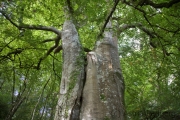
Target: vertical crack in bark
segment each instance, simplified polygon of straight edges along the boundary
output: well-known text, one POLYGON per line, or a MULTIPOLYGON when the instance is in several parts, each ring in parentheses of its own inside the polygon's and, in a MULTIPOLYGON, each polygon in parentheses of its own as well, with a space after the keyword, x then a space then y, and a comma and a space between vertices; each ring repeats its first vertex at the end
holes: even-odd
POLYGON ((82 56, 82 51, 81 46, 79 42, 78 34, 72 22, 65 22, 65 27, 63 26, 62 38, 63 46, 64 57, 63 70, 61 84, 60 93, 55 120, 100 120, 104 119, 113 120, 124 120, 123 92, 123 79, 121 76, 120 64, 118 55, 117 44, 117 40, 114 40, 112 32, 105 32, 105 36, 102 41, 97 42, 97 47, 91 52, 87 53, 87 67, 85 72, 85 63, 82 56))
POLYGON ((79 102, 81 100, 78 100, 78 97, 75 101, 75 103, 72 109, 71 116, 70 115, 70 120, 79 120, 80 109, 81 105, 79 102))
POLYGON ((79 95, 75 101, 75 103, 72 110, 70 118, 70 120, 80 120, 80 113, 82 105, 83 97, 83 91, 86 80, 86 68, 87 66, 86 61, 85 59, 84 68, 84 73, 83 77, 84 75, 83 79, 84 78, 82 82, 83 86, 82 84, 82 90, 79 95))
POLYGON ((87 71, 86 78, 86 82, 84 86, 83 93, 83 98, 81 110, 80 116, 80 120, 93 120, 97 119, 98 120, 102 119, 103 115, 102 105, 100 99, 99 88, 97 76, 98 75, 97 70, 97 66, 98 60, 95 52, 89 52, 87 55, 87 62, 88 62, 86 70, 87 71))

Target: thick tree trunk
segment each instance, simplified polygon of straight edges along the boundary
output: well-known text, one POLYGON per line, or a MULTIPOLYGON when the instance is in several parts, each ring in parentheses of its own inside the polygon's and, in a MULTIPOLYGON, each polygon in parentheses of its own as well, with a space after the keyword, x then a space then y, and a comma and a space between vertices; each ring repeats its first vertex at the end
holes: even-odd
POLYGON ((124 112, 125 114, 123 100, 124 86, 123 79, 120 67, 119 57, 118 54, 117 41, 116 37, 113 37, 113 35, 111 31, 107 31, 104 36, 105 36, 103 39, 98 41, 96 45, 96 49, 94 51, 87 54, 87 58, 88 62, 87 71, 86 81, 83 92, 83 100, 81 110, 81 119, 86 120, 101 120, 105 119, 110 120, 124 120, 124 112))
POLYGON ((61 82, 60 89, 60 93, 57 107, 55 116, 55 120, 70 120, 70 119, 74 120, 78 120, 79 118, 79 112, 81 105, 81 96, 83 87, 84 75, 84 58, 83 54, 79 40, 78 34, 72 21, 66 21, 63 26, 62 37, 63 57, 63 68, 61 82))
POLYGON ((124 83, 120 67, 117 44, 117 39, 113 35, 112 31, 106 31, 104 36, 106 36, 101 40, 97 41, 95 49, 87 54, 87 63, 86 72, 84 69, 84 60, 82 56, 81 46, 78 40, 78 34, 72 22, 65 22, 63 29, 62 37, 63 45, 63 59, 64 61, 63 66, 63 70, 60 89, 60 94, 55 117, 55 120, 115 120, 124 120, 125 116, 124 117, 125 112, 124 107, 124 83), (75 63, 80 63, 78 65, 75 63), (85 77, 85 72, 87 73, 85 77))

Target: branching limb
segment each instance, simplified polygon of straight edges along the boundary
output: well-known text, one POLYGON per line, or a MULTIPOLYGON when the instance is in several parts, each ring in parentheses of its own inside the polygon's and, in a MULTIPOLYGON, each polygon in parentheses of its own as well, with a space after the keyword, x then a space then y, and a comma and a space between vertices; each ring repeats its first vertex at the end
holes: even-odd
MULTIPOLYGON (((17 23, 13 22, 11 18, 2 10, 0 10, 0 13, 13 25, 20 30, 27 29, 36 30, 40 30, 53 32, 58 35, 56 36, 58 37, 56 37, 52 39, 48 39, 43 41, 44 44, 44 42, 55 41, 55 45, 50 48, 44 56, 40 58, 38 63, 36 67, 35 65, 35 69, 40 69, 40 65, 42 61, 43 60, 56 48, 58 47, 60 39, 61 39, 61 31, 60 31, 57 29, 53 27, 44 26, 38 25, 25 25, 27 24, 18 25, 17 23)), ((8 54, 19 54, 21 53, 23 49, 19 50, 17 50, 10 53, 8 54)))
MULTIPOLYGON (((175 4, 179 3, 180 1, 178 0, 172 0, 168 2, 156 3, 151 0, 139 0, 135 3, 137 4, 134 4, 135 7, 140 6, 150 5, 151 6, 155 8, 169 8, 173 6, 175 4)), ((129 5, 131 4, 132 5, 133 4, 131 0, 131 2, 127 2, 126 0, 123 0, 123 3, 125 3, 129 5)))
POLYGON ((19 29, 19 27, 16 23, 12 21, 10 17, 2 10, 0 10, 0 13, 13 25, 19 29))
POLYGON ((56 47, 54 51, 54 55, 55 54, 59 53, 62 49, 62 45, 61 45, 57 47, 56 47))
MULTIPOLYGON (((146 12, 142 9, 138 8, 137 6, 133 6, 130 2, 128 2, 125 0, 123 2, 128 5, 139 11, 143 14, 143 16, 147 22, 151 27, 153 31, 150 33, 151 32, 147 31, 147 29, 140 28, 144 31, 144 32, 148 34, 151 38, 155 37, 150 35, 153 35, 151 33, 156 33, 153 27, 153 26, 148 19, 146 15, 146 12)), ((162 42, 161 42, 160 38, 163 38, 161 37, 157 34, 156 35, 157 39, 158 37, 159 42, 163 48, 162 42)), ((153 47, 156 47, 154 46, 150 45, 153 47)), ((150 42, 150 44, 151 44, 151 43, 150 42)))
POLYGON ((71 0, 67 0, 68 9, 71 15, 73 15, 74 11, 71 4, 71 0))
POLYGON ((60 31, 57 29, 53 27, 44 26, 38 25, 24 25, 26 24, 22 25, 19 25, 12 21, 11 19, 4 11, 0 10, 0 13, 13 25, 20 30, 25 29, 40 30, 49 31, 53 32, 59 36, 61 39, 61 31, 60 31))
POLYGON ((99 34, 98 37, 102 36, 103 32, 104 33, 106 26, 108 23, 114 12, 115 11, 118 4, 120 0, 115 0, 114 6, 112 8, 109 14, 105 20, 105 22, 101 29, 99 34))
POLYGON ((47 39, 42 41, 41 43, 51 42, 55 41, 56 38, 52 38, 54 39, 47 39))
MULTIPOLYGON (((119 27, 118 30, 118 34, 119 34, 124 31, 130 28, 138 28, 148 35, 150 38, 159 38, 163 39, 164 38, 158 35, 158 34, 153 31, 148 29, 139 23, 135 23, 137 24, 125 24, 119 27)), ((169 55, 174 53, 167 53, 169 52, 165 49, 165 45, 162 44, 160 40, 159 42, 162 48, 162 53, 163 51, 164 56, 171 56, 169 55)), ((149 40, 151 41, 149 43, 151 47, 156 48, 158 47, 157 44, 156 45, 153 41, 149 40)))
POLYGON ((57 29, 53 27, 43 26, 39 25, 35 26, 37 25, 23 25, 18 27, 20 28, 18 29, 26 29, 39 30, 49 31, 53 32, 59 36, 61 39, 61 31, 60 31, 57 29))
POLYGON ((144 32, 149 36, 152 38, 156 38, 154 37, 158 36, 156 33, 150 30, 145 27, 143 27, 141 23, 137 23, 133 24, 124 24, 118 28, 118 34, 119 34, 125 30, 129 29, 130 28, 138 28, 144 32))
MULTIPOLYGON (((136 23, 132 24, 124 24, 118 28, 118 34, 120 34, 124 31, 130 28, 138 28, 148 35, 150 38, 157 38, 155 37, 159 38, 163 38, 162 37, 158 35, 158 34, 151 30, 146 28, 147 27, 145 27, 140 23, 136 23)), ((158 47, 156 46, 151 40, 149 44, 154 48, 158 47)))
POLYGON ((180 31, 180 28, 178 28, 175 30, 170 30, 166 28, 164 28, 158 25, 153 25, 153 26, 161 29, 169 33, 174 33, 174 35, 178 32, 180 31))
POLYGON ((179 3, 180 1, 180 0, 172 0, 168 2, 165 2, 157 4, 150 0, 144 0, 144 5, 149 5, 155 8, 164 8, 162 7, 167 8, 169 8, 175 4, 179 3))
MULTIPOLYGON (((38 63, 36 67, 35 67, 38 71, 40 69, 40 65, 43 60, 46 59, 49 54, 50 56, 50 53, 54 50, 56 50, 57 49, 59 44, 60 38, 58 35, 55 40, 55 45, 50 48, 44 56, 40 58, 38 63)), ((54 51, 54 52, 55 52, 56 51, 54 51)))

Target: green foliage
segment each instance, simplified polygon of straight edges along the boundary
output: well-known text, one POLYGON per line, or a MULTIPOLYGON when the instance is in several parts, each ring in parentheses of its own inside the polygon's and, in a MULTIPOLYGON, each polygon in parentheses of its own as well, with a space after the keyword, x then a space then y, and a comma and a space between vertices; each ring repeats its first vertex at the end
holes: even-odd
POLYGON ((106 98, 104 94, 101 94, 100 97, 101 100, 104 101, 106 100, 106 98))
MULTIPOLYGON (((167 56, 164 52, 161 47, 157 48, 154 48, 146 43, 146 39, 142 39, 139 45, 142 49, 136 48, 138 50, 132 51, 134 42, 127 43, 125 48, 123 47, 120 49, 122 54, 121 63, 124 77, 126 84, 125 100, 127 111, 127 115, 129 119, 143 119, 150 118, 150 115, 154 115, 156 116, 151 116, 152 119, 157 118, 163 118, 165 112, 174 111, 169 113, 171 115, 176 114, 177 117, 179 113, 179 107, 180 103, 178 99, 180 97, 178 93, 179 91, 179 78, 176 72, 180 70, 178 66, 180 63, 178 59, 180 54, 174 46, 168 44, 164 49, 170 50, 172 47, 174 51, 171 56, 167 56), (126 48, 130 49, 125 49, 126 48), (173 85, 173 90, 172 88, 173 85)), ((172 39, 170 40, 176 42, 176 39, 172 39)))
POLYGON ((0 93, 0 119, 1 119, 5 118, 8 114, 10 108, 8 104, 8 100, 10 102, 9 100, 10 98, 11 97, 6 94, 0 93))
MULTIPOLYGON (((112 19, 113 31, 118 38, 119 55, 121 59, 121 64, 126 86, 125 97, 126 108, 127 114, 127 118, 131 120, 148 119, 162 119, 164 114, 167 113, 179 115, 180 109, 179 95, 180 87, 180 46, 180 28, 180 19, 179 12, 180 14, 179 2, 168 8, 164 7, 160 8, 156 8, 151 5, 137 5, 143 1, 138 0, 134 1, 130 0, 126 0, 129 4, 120 2, 113 14, 112 19), (122 27, 124 25, 132 25, 126 29, 122 27), (156 116, 151 116, 153 114, 156 116)), ((62 52, 54 55, 52 52, 46 57, 48 51, 54 44, 54 40, 47 41, 57 36, 53 32, 19 28, 14 25, 0 13, 0 61, 0 119, 6 118, 8 114, 14 107, 18 109, 12 117, 14 120, 37 119, 47 119, 52 120, 54 116, 59 90, 59 85, 61 77, 62 67, 62 52)), ((22 0, 18 1, 14 0, 4 0, 0 5, 0 12, 4 11, 9 18, 18 25, 35 25, 52 26, 58 30, 62 30, 62 25, 65 20, 64 6, 68 6, 65 0, 42 0, 34 1, 22 0)), ((91 49, 93 49, 99 33, 114 3, 113 1, 106 2, 106 0, 75 0, 71 2, 73 10, 73 16, 75 24, 79 34, 82 46, 91 49)), ((80 73, 74 72, 71 77, 72 81, 69 87, 71 91, 74 87, 76 78, 80 73)), ((77 66, 84 65, 84 53, 77 61, 77 66)), ((153 0, 155 4, 169 2, 168 0, 153 0)), ((105 100, 104 95, 100 95, 101 100, 105 100)))
POLYGON ((103 120, 110 120, 110 118, 106 116, 103 120))
POLYGON ((69 77, 70 81, 68 92, 68 95, 71 93, 77 82, 76 82, 79 77, 81 76, 81 71, 82 73, 81 69, 84 67, 85 63, 84 58, 85 57, 83 52, 81 50, 79 54, 79 55, 76 59, 75 64, 75 68, 76 68, 71 74, 70 79, 69 77))

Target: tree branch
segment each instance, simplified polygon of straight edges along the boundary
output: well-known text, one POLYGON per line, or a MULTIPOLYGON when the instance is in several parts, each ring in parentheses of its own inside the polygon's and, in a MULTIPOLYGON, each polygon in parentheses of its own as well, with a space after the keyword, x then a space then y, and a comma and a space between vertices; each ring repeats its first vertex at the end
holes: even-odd
POLYGON ((123 31, 128 29, 131 28, 136 28, 137 27, 144 32, 149 36, 152 38, 156 37, 157 35, 155 32, 151 31, 144 27, 143 27, 141 23, 137 23, 133 24, 124 24, 118 28, 118 34, 122 33, 123 31))
MULTIPOLYGON (((150 30, 145 27, 143 27, 140 23, 136 23, 134 24, 125 24, 118 28, 118 34, 122 33, 123 31, 128 29, 131 28, 138 28, 148 35, 150 38, 156 38, 154 37, 163 38, 161 37, 153 31, 150 30)), ((149 44, 154 48, 158 47, 156 46, 158 45, 154 45, 156 44, 150 40, 149 44)))
POLYGON ((61 39, 61 31, 60 31, 53 27, 44 26, 38 25, 23 25, 18 27, 20 28, 18 29, 24 29, 22 28, 26 29, 39 30, 49 31, 53 32, 59 36, 61 39))
POLYGON ((150 0, 144 0, 144 5, 149 5, 155 8, 161 8, 166 7, 164 8, 169 8, 175 4, 180 2, 180 0, 172 0, 168 2, 165 2, 157 4, 150 0))
POLYGON ((117 6, 120 0, 115 0, 115 1, 114 5, 109 14, 105 20, 105 22, 101 29, 99 34, 98 37, 102 36, 102 34, 103 34, 107 24, 112 16, 115 10, 116 10, 116 6, 117 6))
MULTIPOLYGON (((9 22, 20 30, 25 29, 40 30, 48 31, 53 32, 58 35, 56 36, 58 37, 51 39, 46 40, 43 42, 51 41, 55 41, 55 45, 50 48, 44 56, 40 58, 38 63, 37 66, 34 67, 38 70, 40 69, 40 65, 42 61, 43 60, 56 48, 58 47, 60 39, 61 39, 61 31, 60 31, 57 29, 53 27, 44 26, 38 25, 30 25, 22 24, 24 25, 19 25, 12 21, 10 17, 2 10, 0 10, 0 12, 9 22)), ((17 50, 10 53, 8 54, 19 54, 21 53, 23 49, 19 50, 17 52, 17 50)))
POLYGON ((168 2, 158 3, 160 4, 155 3, 151 0, 140 0, 137 2, 139 3, 135 2, 137 4, 132 3, 133 2, 128 2, 125 0, 123 0, 123 3, 130 5, 134 5, 135 7, 140 6, 144 6, 149 5, 155 8, 169 8, 173 6, 175 4, 179 3, 180 1, 178 0, 172 0, 168 2))
POLYGON ((55 37, 54 39, 47 39, 42 41, 41 43, 43 43, 55 41, 55 37))
POLYGON ((74 11, 72 7, 71 2, 70 0, 67 0, 67 3, 69 11, 71 15, 75 12, 74 11))
POLYGON ((60 37, 58 35, 55 39, 55 45, 50 48, 44 56, 40 58, 38 63, 36 67, 35 67, 38 71, 40 69, 40 65, 42 61, 46 58, 47 58, 48 54, 49 56, 51 52, 55 49, 54 53, 58 47, 60 39, 60 37))
POLYGON ((19 29, 19 26, 11 20, 11 18, 7 15, 6 14, 3 10, 0 10, 0 13, 13 25, 19 29))
POLYGON ((39 30, 49 31, 53 32, 59 36, 61 39, 61 31, 60 31, 57 29, 53 27, 44 26, 38 25, 29 25, 23 24, 25 25, 19 25, 12 21, 11 19, 4 11, 0 10, 0 12, 9 22, 20 30, 22 29, 26 29, 39 30))
POLYGON ((161 29, 169 33, 174 33, 175 34, 180 31, 180 28, 178 28, 175 30, 170 30, 162 27, 158 25, 153 25, 153 26, 161 29))

